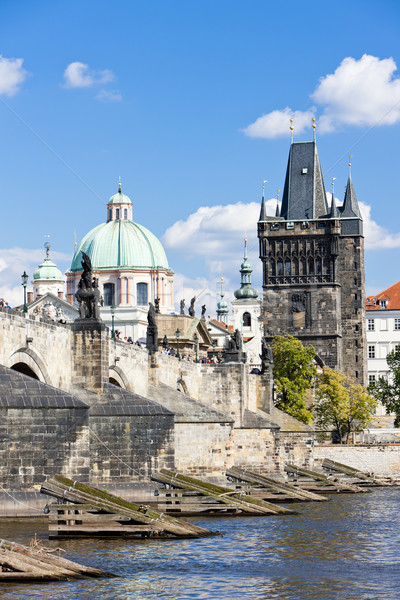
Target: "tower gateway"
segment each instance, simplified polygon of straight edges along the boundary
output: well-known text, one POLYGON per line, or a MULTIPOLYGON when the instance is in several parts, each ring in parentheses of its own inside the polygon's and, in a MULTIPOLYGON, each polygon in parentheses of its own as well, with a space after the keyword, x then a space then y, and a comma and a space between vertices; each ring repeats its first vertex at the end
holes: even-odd
POLYGON ((333 191, 329 208, 316 143, 312 142, 291 143, 281 210, 277 207, 276 216, 268 216, 263 197, 258 225, 260 256, 263 266, 263 300, 262 315, 264 326, 264 335, 269 342, 276 335, 291 335, 301 340, 304 345, 313 345, 321 362, 331 368, 340 370, 361 384, 366 385, 366 353, 364 313, 365 297, 364 250, 363 223, 352 181, 349 162, 349 175, 343 205, 337 208, 333 191))

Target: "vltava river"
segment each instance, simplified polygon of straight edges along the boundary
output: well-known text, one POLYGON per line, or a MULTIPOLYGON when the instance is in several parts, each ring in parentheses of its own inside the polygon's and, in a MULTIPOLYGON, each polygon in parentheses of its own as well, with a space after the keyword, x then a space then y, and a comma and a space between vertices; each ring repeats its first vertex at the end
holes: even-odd
MULTIPOLYGON (((290 504, 299 514, 275 517, 195 519, 202 526, 222 531, 223 536, 200 540, 160 541, 105 540, 53 541, 50 545, 63 547, 67 551, 64 556, 85 564, 113 571, 121 577, 115 579, 85 580, 44 584, 0 585, 0 600, 161 600, 201 599, 248 600, 393 600, 400 599, 400 526, 399 522, 400 488, 375 489, 369 495, 333 495, 328 503, 290 504)), ((0 537, 27 543, 35 532, 47 542, 46 524, 40 521, 0 522, 0 537)))

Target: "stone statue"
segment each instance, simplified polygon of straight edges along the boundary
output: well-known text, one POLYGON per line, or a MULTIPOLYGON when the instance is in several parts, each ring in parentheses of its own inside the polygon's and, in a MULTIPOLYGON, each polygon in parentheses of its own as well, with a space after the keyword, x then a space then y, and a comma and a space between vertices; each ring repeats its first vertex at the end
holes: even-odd
POLYGON ((195 297, 193 297, 190 302, 190 306, 188 310, 189 315, 192 317, 196 316, 195 315, 195 311, 194 307, 195 301, 195 297))
POLYGON ((184 314, 185 300, 186 299, 182 299, 180 302, 180 314, 182 315, 184 314))
POLYGON ((158 350, 158 331, 155 318, 156 312, 155 308, 152 302, 149 302, 149 308, 147 318, 148 321, 147 332, 146 348, 147 348, 150 354, 152 354, 158 350))
POLYGON ((201 314, 201 318, 204 319, 205 319, 206 307, 206 305, 202 305, 201 314))
POLYGON ((273 365, 273 354, 271 346, 268 344, 265 338, 263 338, 262 341, 261 353, 259 356, 261 360, 261 371, 263 374, 267 370, 269 365, 273 365))
POLYGON ((79 309, 80 319, 90 319, 100 321, 100 316, 99 305, 101 301, 101 294, 98 285, 98 279, 92 277, 92 266, 90 258, 85 252, 82 251, 82 261, 81 261, 83 272, 79 281, 78 288, 75 296, 79 303, 79 309))
POLYGON ((160 298, 158 297, 156 299, 155 297, 154 303, 155 307, 155 311, 158 315, 160 312, 160 298))
POLYGON ((162 343, 162 346, 164 350, 168 349, 169 344, 168 343, 168 339, 166 335, 164 335, 162 343))

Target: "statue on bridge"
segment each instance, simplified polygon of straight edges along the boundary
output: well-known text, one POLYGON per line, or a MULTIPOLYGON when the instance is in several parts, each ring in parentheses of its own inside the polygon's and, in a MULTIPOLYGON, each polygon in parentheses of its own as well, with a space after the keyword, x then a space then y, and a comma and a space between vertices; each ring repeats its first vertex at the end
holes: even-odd
POLYGON ((99 307, 102 299, 98 283, 98 279, 92 276, 92 266, 90 258, 85 252, 82 251, 82 262, 83 272, 81 276, 75 296, 79 303, 79 308, 80 320, 89 319, 97 321, 100 321, 100 309, 99 307))

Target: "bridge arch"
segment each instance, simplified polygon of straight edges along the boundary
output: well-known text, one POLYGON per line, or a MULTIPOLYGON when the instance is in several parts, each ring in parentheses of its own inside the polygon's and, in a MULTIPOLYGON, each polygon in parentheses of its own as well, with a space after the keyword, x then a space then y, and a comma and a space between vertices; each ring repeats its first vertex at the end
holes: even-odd
POLYGON ((120 387, 129 391, 132 391, 128 380, 125 374, 122 369, 115 365, 109 366, 109 382, 120 387))
POLYGON ((52 385, 51 380, 44 362, 36 352, 29 348, 20 348, 11 355, 8 361, 8 367, 32 377, 44 383, 52 385))

